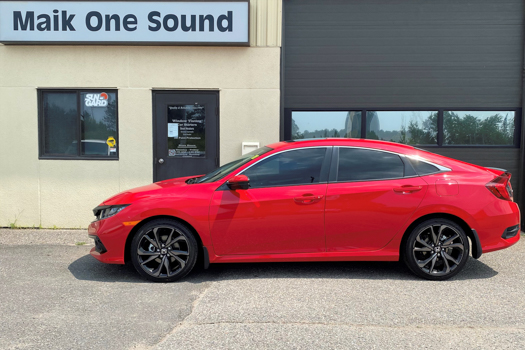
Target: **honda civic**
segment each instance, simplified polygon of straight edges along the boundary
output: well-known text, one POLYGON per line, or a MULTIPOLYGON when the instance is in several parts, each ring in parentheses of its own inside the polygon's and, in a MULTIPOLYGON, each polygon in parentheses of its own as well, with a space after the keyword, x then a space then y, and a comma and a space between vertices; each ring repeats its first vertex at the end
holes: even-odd
POLYGON ((509 247, 518 241, 520 236, 520 211, 513 199, 511 174, 501 169, 483 167, 448 158, 409 146, 390 142, 358 139, 319 139, 281 142, 260 148, 207 174, 166 180, 123 192, 106 200, 93 210, 97 219, 89 225, 88 233, 96 242, 90 254, 102 262, 113 264, 132 263, 140 275, 154 282, 171 282, 186 276, 200 260, 206 268, 211 263, 334 261, 403 261, 415 275, 431 280, 445 280, 459 273, 468 261, 469 255, 476 259, 482 254, 509 247))

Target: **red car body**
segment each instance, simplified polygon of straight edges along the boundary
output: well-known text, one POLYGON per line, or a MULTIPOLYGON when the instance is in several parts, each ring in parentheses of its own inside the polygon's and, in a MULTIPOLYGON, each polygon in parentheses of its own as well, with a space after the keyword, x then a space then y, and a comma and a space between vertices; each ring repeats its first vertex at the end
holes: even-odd
POLYGON ((519 240, 519 233, 508 239, 501 237, 506 229, 520 224, 520 213, 516 203, 496 197, 485 185, 505 171, 486 168, 444 157, 401 144, 361 139, 325 139, 277 143, 267 146, 274 149, 250 161, 216 182, 187 184, 189 177, 172 179, 125 191, 103 202, 103 206, 127 204, 125 209, 110 217, 90 223, 88 233, 101 241, 107 252, 101 253, 94 247, 90 253, 103 263, 122 264, 128 260, 130 242, 138 227, 154 218, 167 217, 181 220, 193 229, 210 263, 233 262, 340 261, 396 261, 400 259, 400 249, 403 238, 414 223, 423 218, 439 215, 452 219, 463 227, 473 243, 471 249, 474 257, 511 246, 519 240), (362 147, 422 158, 451 170, 441 173, 389 180, 318 184, 242 190, 217 190, 231 178, 262 159, 284 150, 320 146, 362 147))

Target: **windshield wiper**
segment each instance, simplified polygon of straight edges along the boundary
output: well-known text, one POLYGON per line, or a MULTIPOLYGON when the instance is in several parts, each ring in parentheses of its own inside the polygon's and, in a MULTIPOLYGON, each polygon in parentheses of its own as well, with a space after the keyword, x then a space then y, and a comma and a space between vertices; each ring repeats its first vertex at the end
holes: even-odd
POLYGON ((197 179, 201 178, 199 177, 195 177, 193 178, 187 179, 185 182, 188 184, 193 184, 197 182, 197 179))
POLYGON ((207 181, 214 178, 222 173, 222 171, 220 171, 216 173, 209 177, 208 176, 204 176, 200 178, 202 180, 198 182, 207 181))

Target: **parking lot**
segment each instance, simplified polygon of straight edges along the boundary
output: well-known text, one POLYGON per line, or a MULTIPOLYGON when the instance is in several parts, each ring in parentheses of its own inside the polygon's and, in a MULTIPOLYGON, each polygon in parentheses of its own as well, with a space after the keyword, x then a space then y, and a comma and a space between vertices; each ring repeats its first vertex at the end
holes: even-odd
POLYGON ((450 281, 432 282, 415 278, 401 263, 369 263, 357 262, 311 263, 232 264, 212 265, 209 270, 200 270, 178 283, 156 284, 143 281, 131 267, 101 264, 88 254, 91 247, 86 231, 0 230, 0 348, 5 349, 247 349, 383 349, 387 348, 432 349, 464 348, 489 349, 525 349, 525 270, 522 265, 525 258, 525 245, 521 242, 507 250, 484 255, 478 261, 471 259, 464 271, 450 281))

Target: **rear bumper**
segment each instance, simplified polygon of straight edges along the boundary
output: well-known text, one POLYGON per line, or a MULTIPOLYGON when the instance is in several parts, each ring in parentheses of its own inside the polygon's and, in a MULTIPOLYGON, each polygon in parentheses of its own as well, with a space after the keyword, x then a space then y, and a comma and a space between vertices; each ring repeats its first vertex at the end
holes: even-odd
POLYGON ((508 230, 516 226, 520 227, 520 212, 516 203, 507 201, 497 200, 496 205, 484 207, 485 211, 483 219, 478 221, 480 229, 477 230, 482 248, 482 252, 485 253, 491 252, 507 248, 513 245, 519 241, 520 237, 519 228, 517 233, 510 237, 506 234, 508 230))
POLYGON ((92 222, 88 227, 88 233, 89 237, 95 240, 95 246, 91 249, 90 254, 98 260, 105 263, 114 264, 124 264, 125 260, 124 256, 126 243, 127 238, 133 226, 127 226, 122 223, 117 214, 114 216, 103 220, 92 222))
POLYGON ((486 248, 484 246, 483 250, 483 253, 486 253, 495 251, 507 248, 513 245, 519 241, 520 237, 520 233, 517 234, 517 235, 513 237, 508 239, 500 238, 499 241, 486 248))

